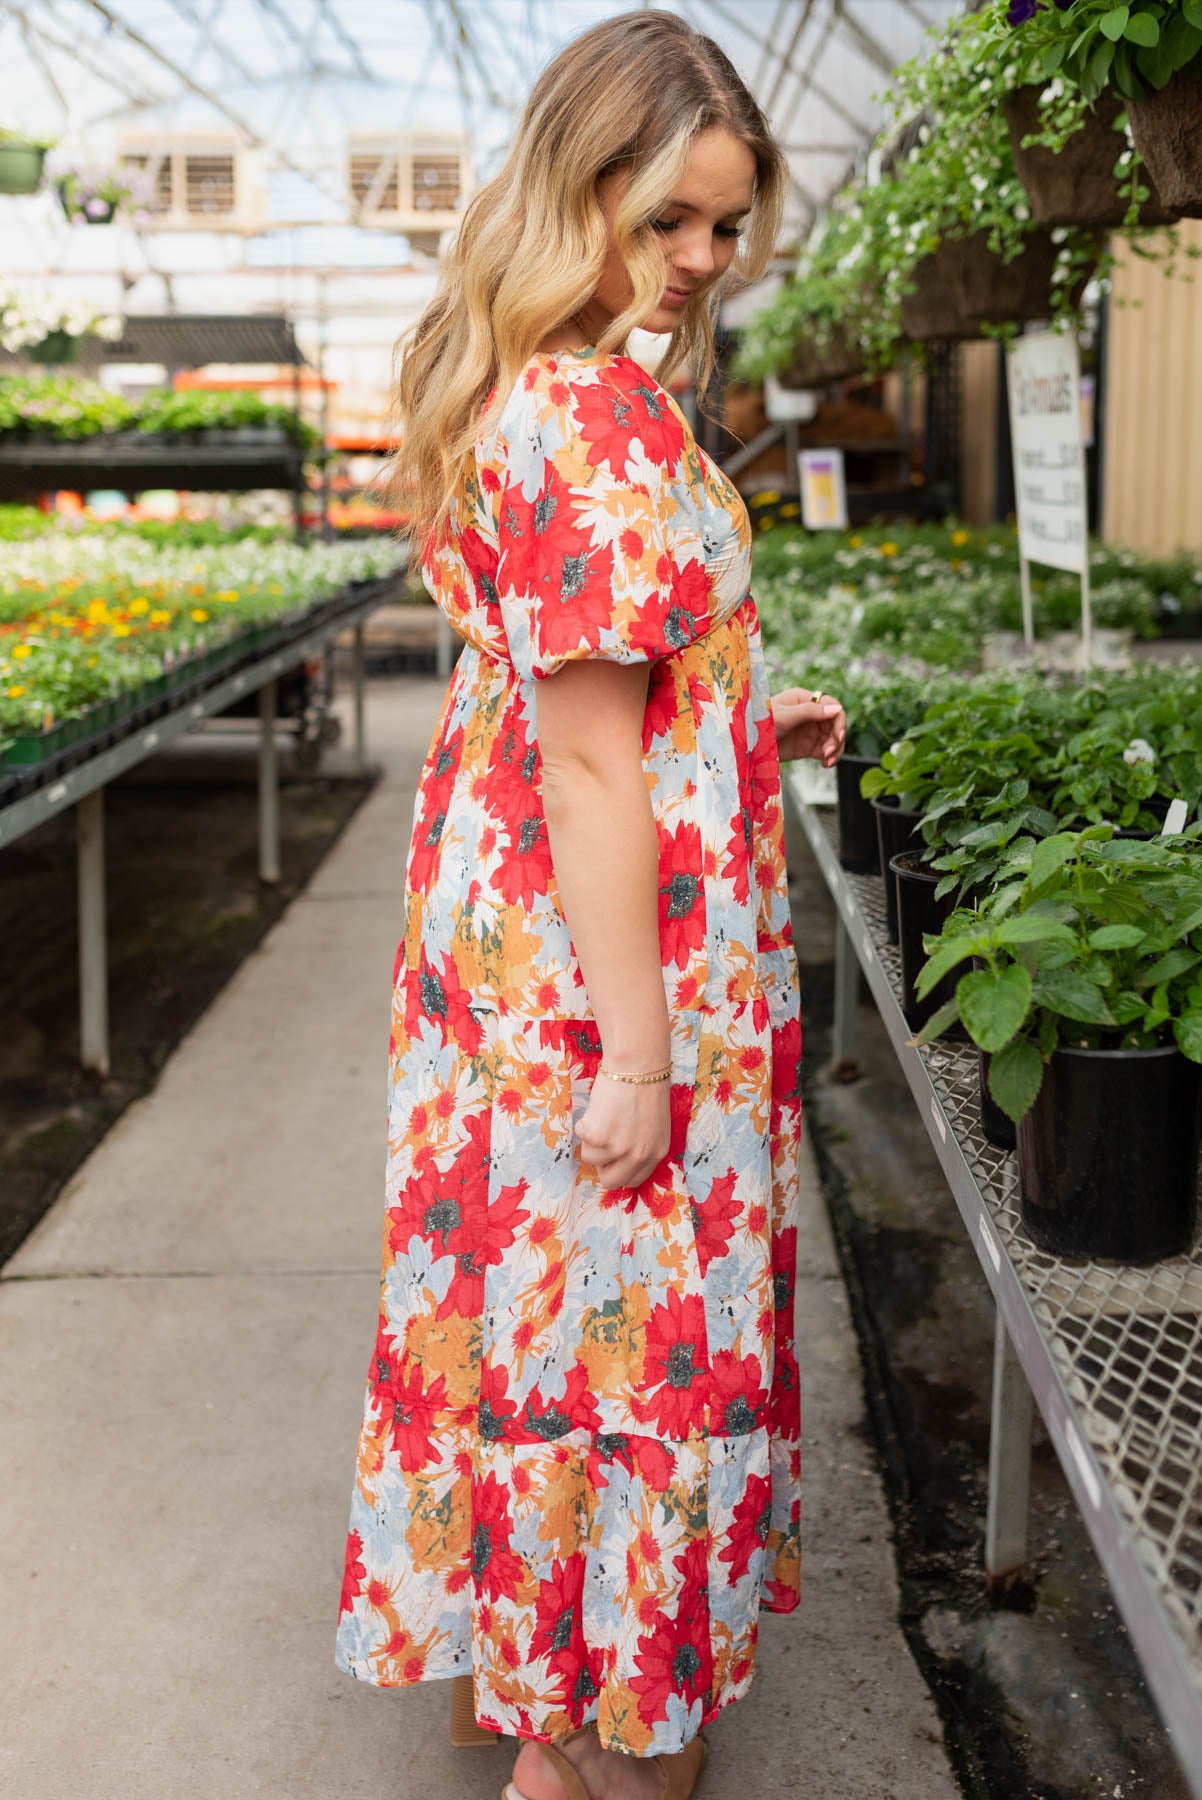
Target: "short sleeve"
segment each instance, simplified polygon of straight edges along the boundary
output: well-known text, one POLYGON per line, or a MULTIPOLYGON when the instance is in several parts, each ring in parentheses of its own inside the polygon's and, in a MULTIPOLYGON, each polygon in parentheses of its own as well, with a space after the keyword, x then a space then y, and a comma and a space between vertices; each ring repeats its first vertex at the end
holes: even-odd
POLYGON ((520 675, 544 679, 570 660, 601 658, 627 663, 649 661, 681 651, 710 628, 704 541, 685 477, 686 435, 680 420, 650 378, 626 357, 566 368, 566 359, 540 358, 529 366, 500 417, 496 459, 497 589, 511 657, 520 675))

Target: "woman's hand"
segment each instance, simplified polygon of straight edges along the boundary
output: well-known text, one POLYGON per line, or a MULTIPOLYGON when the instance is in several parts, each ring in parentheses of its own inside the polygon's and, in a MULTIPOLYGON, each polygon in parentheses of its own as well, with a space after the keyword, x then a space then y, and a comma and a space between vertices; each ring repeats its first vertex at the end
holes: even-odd
POLYGON ((804 688, 791 688, 771 697, 770 703, 776 734, 779 759, 783 762, 804 758, 818 759, 825 767, 832 767, 844 752, 847 723, 841 704, 831 696, 813 694, 804 688))
POLYGON ((598 1072, 585 1111, 576 1122, 575 1133, 583 1161, 594 1167, 604 1188, 637 1186, 649 1177, 670 1148, 670 1082, 635 1084, 614 1082, 598 1072))

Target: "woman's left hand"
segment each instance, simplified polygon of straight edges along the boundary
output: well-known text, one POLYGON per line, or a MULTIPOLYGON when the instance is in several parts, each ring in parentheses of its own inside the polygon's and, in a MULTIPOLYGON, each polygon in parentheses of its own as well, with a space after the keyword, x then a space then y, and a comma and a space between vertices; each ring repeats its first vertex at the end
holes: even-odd
POLYGON ((791 688, 771 697, 770 702, 776 734, 779 758, 782 762, 805 758, 817 759, 826 767, 832 767, 844 752, 847 721, 841 704, 831 696, 821 693, 815 694, 803 688, 791 688))

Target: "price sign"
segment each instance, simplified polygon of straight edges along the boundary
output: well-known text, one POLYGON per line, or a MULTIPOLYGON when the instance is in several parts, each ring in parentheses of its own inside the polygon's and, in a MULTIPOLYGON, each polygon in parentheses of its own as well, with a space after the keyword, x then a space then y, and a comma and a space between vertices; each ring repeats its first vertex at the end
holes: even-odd
POLYGON ((1082 626, 1085 662, 1091 660, 1086 468, 1083 441, 1079 350, 1075 336, 1046 330, 1024 335, 1007 348, 1007 366, 1025 634, 1029 647, 1033 640, 1029 568, 1030 560, 1080 574, 1082 581, 1082 626))
POLYGON ((837 449, 800 451, 798 458, 803 525, 808 529, 847 529, 847 519, 843 453, 837 449))

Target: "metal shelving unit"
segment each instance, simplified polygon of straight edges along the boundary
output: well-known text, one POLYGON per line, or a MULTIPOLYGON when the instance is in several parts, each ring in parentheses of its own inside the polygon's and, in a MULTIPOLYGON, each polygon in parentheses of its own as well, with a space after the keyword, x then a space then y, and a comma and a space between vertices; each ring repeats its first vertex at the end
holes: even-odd
POLYGON ((987 1142, 980 1129, 977 1057, 973 1047, 945 1040, 917 1049, 900 1010, 899 956, 885 933, 883 885, 879 877, 849 875, 838 864, 834 814, 806 803, 796 773, 788 779, 789 796, 837 908, 835 1057, 852 1058, 859 966, 867 980, 998 1306, 985 1563, 991 1579, 1002 1582, 1025 1564, 1031 1398, 1038 1407, 1111 1586, 1192 1792, 1202 1798, 1202 1244, 1196 1241, 1191 1255, 1149 1267, 1062 1260, 1037 1249, 1020 1229, 1015 1158, 987 1142))
POLYGON ((45 768, 23 769, 20 795, 0 806, 0 847, 7 845, 71 805, 77 806, 77 830, 81 1064, 104 1074, 109 1068, 108 992, 103 799, 106 784, 249 693, 259 694, 259 876, 269 884, 280 880, 278 766, 275 730, 277 679, 288 670, 325 652, 335 637, 353 628, 353 754, 356 771, 364 769, 364 621, 389 596, 388 580, 371 583, 344 607, 323 607, 314 623, 230 672, 214 671, 211 681, 177 702, 168 701, 153 722, 112 728, 107 745, 80 757, 50 758, 45 768))

